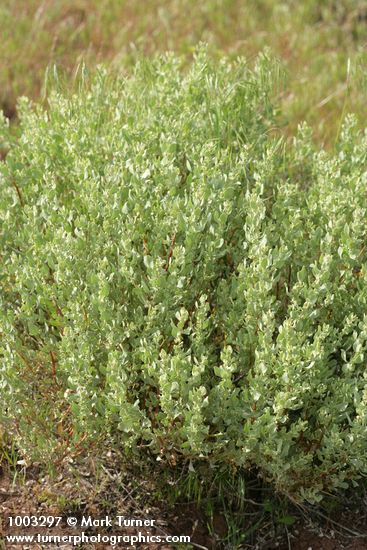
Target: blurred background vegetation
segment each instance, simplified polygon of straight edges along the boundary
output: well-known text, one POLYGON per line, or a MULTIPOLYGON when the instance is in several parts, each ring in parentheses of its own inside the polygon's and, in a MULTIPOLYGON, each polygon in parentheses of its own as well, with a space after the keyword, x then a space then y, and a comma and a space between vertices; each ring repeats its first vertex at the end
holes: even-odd
POLYGON ((343 114, 348 111, 356 112, 364 126, 365 102, 365 89, 363 82, 364 53, 367 39, 367 0, 200 0, 70 0, 0 0, 0 106, 8 117, 15 118, 17 96, 26 95, 37 99, 42 91, 46 67, 57 64, 71 80, 77 68, 83 60, 90 66, 103 62, 118 69, 130 62, 141 52, 148 54, 169 49, 190 57, 194 46, 201 41, 207 42, 213 55, 242 55, 251 60, 258 51, 266 48, 283 62, 288 75, 288 84, 279 99, 283 114, 282 124, 291 135, 300 121, 305 120, 314 128, 316 138, 327 145, 333 144, 343 114))

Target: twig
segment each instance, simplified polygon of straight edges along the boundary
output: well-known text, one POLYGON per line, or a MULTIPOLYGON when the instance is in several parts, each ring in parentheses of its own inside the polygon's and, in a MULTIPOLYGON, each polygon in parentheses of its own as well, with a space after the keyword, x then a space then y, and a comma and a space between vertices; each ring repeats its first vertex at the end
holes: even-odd
POLYGON ((327 104, 332 99, 345 91, 347 87, 347 84, 345 83, 336 90, 330 94, 325 98, 317 104, 317 108, 320 108, 327 104))
POLYGON ((315 513, 326 520, 339 527, 345 531, 349 533, 355 537, 362 538, 366 538, 367 534, 362 534, 350 529, 347 527, 339 523, 317 510, 313 510, 314 514, 315 513))
POLYGON ((176 237, 176 232, 175 232, 171 240, 170 248, 168 254, 167 260, 165 268, 165 271, 169 271, 168 270, 173 253, 173 248, 175 243, 176 237))
POLYGON ((194 547, 204 550, 209 550, 208 547, 203 546, 199 544, 195 543, 191 541, 190 542, 189 544, 194 547))
POLYGON ((24 203, 20 189, 14 179, 11 179, 13 186, 15 189, 17 193, 20 203, 23 208, 24 204, 24 203))
POLYGON ((51 362, 52 366, 52 371, 54 380, 57 386, 58 386, 57 377, 57 371, 56 367, 57 363, 55 355, 53 351, 50 351, 51 362))
POLYGON ((289 534, 288 529, 289 528, 285 527, 287 538, 288 546, 288 550, 292 550, 292 548, 289 534))

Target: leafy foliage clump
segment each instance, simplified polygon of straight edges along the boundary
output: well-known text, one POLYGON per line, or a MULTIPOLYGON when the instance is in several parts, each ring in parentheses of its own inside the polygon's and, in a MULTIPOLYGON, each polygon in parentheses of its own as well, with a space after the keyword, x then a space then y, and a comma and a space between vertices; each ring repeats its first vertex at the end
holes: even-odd
MULTIPOLYGON (((2 400, 1 421, 24 451, 42 458, 72 455, 108 436, 129 449, 148 451, 176 464, 182 458, 256 469, 280 490, 298 498, 318 499, 323 492, 346 487, 367 472, 367 387, 365 363, 367 341, 366 138, 357 132, 353 118, 346 119, 336 153, 315 150, 308 129, 302 127, 293 145, 287 148, 273 137, 274 111, 270 99, 279 78, 277 67, 263 55, 252 70, 244 61, 212 63, 202 50, 188 69, 174 55, 138 63, 132 76, 113 80, 101 70, 91 81, 83 80, 74 96, 53 92, 47 112, 24 101, 20 104, 21 130, 17 140, 8 139, 9 152, 0 169, 0 251, 2 262, 0 285, 0 383, 2 400)), ((7 141, 6 122, 0 128, 7 141)))

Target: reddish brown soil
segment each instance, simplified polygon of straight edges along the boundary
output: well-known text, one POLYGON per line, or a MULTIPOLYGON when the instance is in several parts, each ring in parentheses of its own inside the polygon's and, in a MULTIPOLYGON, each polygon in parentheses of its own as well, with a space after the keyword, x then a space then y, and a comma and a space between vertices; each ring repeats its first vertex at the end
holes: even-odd
POLYGON ((332 538, 325 536, 319 536, 306 530, 302 530, 297 538, 291 541, 291 546, 292 550, 367 550, 367 541, 364 539, 360 539, 356 538, 348 542, 343 538, 343 540, 338 539, 337 535, 334 536, 337 538, 332 538))
MULTIPOLYGON (((211 550, 224 549, 283 550, 367 550, 367 513, 361 506, 358 511, 346 510, 338 515, 337 519, 324 519, 318 523, 301 516, 294 526, 276 534, 263 528, 252 537, 251 541, 238 546, 226 546, 223 541, 227 533, 227 526, 224 516, 219 513, 214 516, 212 533, 208 532, 206 520, 195 506, 187 504, 178 505, 174 508, 161 503, 155 507, 146 503, 152 502, 151 483, 140 481, 136 484, 124 483, 124 479, 114 475, 112 470, 106 470, 106 479, 97 482, 90 473, 90 467, 80 472, 77 480, 64 472, 55 480, 40 476, 39 469, 28 469, 25 476, 20 472, 16 483, 7 471, 0 469, 0 538, 9 533, 7 518, 10 515, 55 515, 82 514, 100 518, 105 514, 113 514, 113 510, 118 510, 120 515, 155 518, 157 527, 156 533, 190 535, 194 547, 211 550), (347 530, 357 532, 362 536, 356 536, 347 530)), ((138 545, 136 548, 154 550, 168 550, 172 545, 138 545)), ((83 545, 88 550, 100 550, 113 548, 103 545, 83 545)), ((26 550, 26 546, 7 546, 9 550, 22 548, 26 550)), ((70 533, 70 529, 64 526, 61 534, 70 533)), ((54 549, 53 545, 42 545, 42 549, 54 549)), ((66 545, 59 547, 65 550, 72 550, 71 546, 66 545)), ((32 549, 41 549, 41 546, 33 545, 32 549)))

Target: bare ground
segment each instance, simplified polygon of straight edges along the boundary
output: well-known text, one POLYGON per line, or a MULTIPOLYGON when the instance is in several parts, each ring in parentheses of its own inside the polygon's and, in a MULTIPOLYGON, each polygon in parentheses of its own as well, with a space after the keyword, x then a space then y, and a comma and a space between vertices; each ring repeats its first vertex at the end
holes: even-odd
MULTIPOLYGON (((294 511, 296 522, 290 527, 283 526, 280 530, 271 520, 265 521, 242 543, 228 545, 228 526, 222 511, 214 512, 211 530, 203 513, 192 503, 177 503, 172 507, 156 489, 155 474, 142 480, 133 470, 125 467, 123 471, 117 470, 113 460, 98 472, 92 459, 73 467, 67 466, 57 477, 42 474, 37 466, 27 467, 21 466, 16 474, 4 467, 0 469, 0 536, 7 534, 32 533, 31 528, 27 530, 9 529, 8 517, 18 515, 51 515, 64 517, 61 531, 42 531, 52 534, 77 534, 81 532, 69 529, 65 521, 67 516, 73 515, 78 518, 89 515, 98 519, 106 515, 113 517, 117 514, 132 518, 154 519, 156 528, 148 530, 152 534, 190 535, 192 543, 191 548, 214 550, 220 549, 285 550, 367 550, 367 501, 359 495, 357 504, 347 500, 337 514, 327 515, 316 509, 312 512, 299 509, 294 511)), ((35 545, 30 547, 23 545, 5 545, 0 540, 0 548, 19 549, 48 549, 59 548, 71 550, 73 546, 35 545)), ((86 529, 86 533, 135 534, 135 529, 111 530, 91 527, 86 529)), ((120 545, 114 547, 123 548, 158 549, 165 550, 178 547, 166 544, 139 544, 133 547, 120 545)), ((83 544, 80 548, 100 550, 114 548, 106 543, 98 544, 83 544)), ((244 519, 244 531, 251 532, 252 513, 248 513, 249 519, 244 519)))

